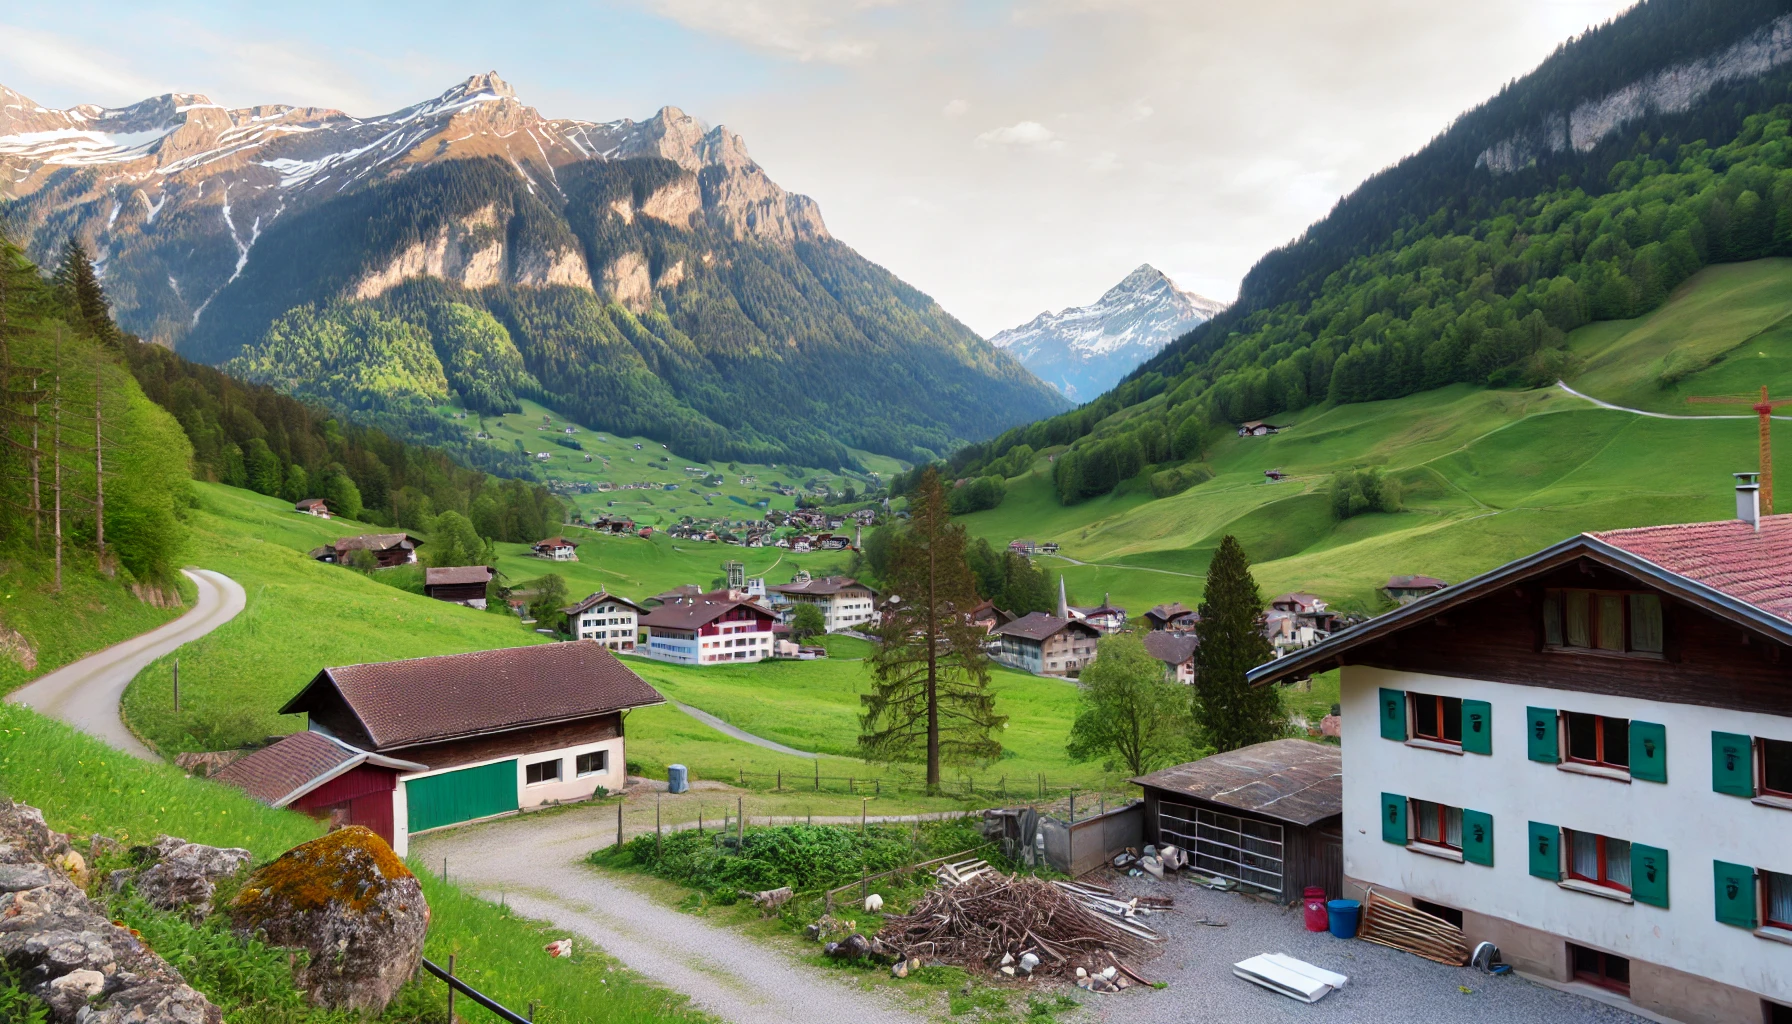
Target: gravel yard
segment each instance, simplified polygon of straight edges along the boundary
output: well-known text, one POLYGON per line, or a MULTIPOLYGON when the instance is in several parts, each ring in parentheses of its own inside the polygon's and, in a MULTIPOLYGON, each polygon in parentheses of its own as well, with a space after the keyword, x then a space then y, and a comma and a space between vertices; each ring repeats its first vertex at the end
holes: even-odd
POLYGON ((1299 908, 1285 910, 1235 894, 1214 892, 1191 884, 1157 882, 1145 877, 1111 883, 1131 895, 1172 895, 1178 909, 1147 920, 1168 938, 1163 955, 1136 967, 1144 977, 1169 984, 1158 992, 1135 987, 1119 994, 1081 996, 1099 1022, 1153 1024, 1169 1022, 1313 1022, 1424 1021, 1428 1024, 1539 1024, 1636 1024, 1643 1019, 1580 996, 1543 987, 1513 975, 1492 978, 1470 968, 1453 968, 1368 942, 1339 940, 1326 933, 1306 932, 1299 908), (1233 976, 1231 965, 1256 954, 1281 952, 1350 977, 1346 987, 1309 1006, 1233 976), (1198 924, 1202 918, 1227 922, 1225 928, 1198 924))

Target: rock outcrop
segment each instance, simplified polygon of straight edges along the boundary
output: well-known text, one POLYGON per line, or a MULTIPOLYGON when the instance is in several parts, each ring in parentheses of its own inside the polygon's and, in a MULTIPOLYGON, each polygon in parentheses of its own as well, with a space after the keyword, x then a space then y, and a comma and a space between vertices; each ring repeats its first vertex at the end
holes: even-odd
POLYGON ((180 974, 125 928, 117 924, 54 864, 78 865, 66 835, 49 830, 39 810, 0 799, 0 958, 22 981, 24 989, 49 1005, 51 1019, 61 1024, 222 1024, 221 1010, 185 983, 180 974))
POLYGON ((156 861, 135 879, 137 893, 158 909, 170 911, 185 909, 195 918, 202 918, 210 913, 217 883, 236 874, 250 861, 250 852, 240 848, 219 848, 191 843, 181 838, 164 836, 150 850, 156 861))
POLYGON ((306 949, 309 963, 295 969, 295 984, 308 991, 314 1005, 378 1015, 420 963, 430 912, 418 881, 380 836, 365 827, 349 826, 299 846, 252 873, 229 909, 235 926, 273 944, 306 949))

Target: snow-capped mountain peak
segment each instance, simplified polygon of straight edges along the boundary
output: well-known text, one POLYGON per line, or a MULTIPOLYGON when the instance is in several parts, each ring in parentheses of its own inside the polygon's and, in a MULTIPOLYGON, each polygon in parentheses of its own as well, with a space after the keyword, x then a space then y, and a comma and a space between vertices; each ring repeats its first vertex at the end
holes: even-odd
POLYGON ((993 345, 1002 348, 1067 397, 1084 402, 1105 391, 1179 335, 1208 320, 1226 307, 1222 304, 1182 289, 1155 267, 1142 263, 1092 305, 1043 312, 1026 324, 1000 332, 989 339, 993 345))

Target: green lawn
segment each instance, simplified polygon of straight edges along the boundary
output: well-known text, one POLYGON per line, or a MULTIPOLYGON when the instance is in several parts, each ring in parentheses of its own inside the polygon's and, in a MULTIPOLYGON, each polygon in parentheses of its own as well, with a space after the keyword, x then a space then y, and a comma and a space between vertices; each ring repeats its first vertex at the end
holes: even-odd
MULTIPOLYGON (((187 607, 159 608, 139 600, 119 580, 99 575, 84 552, 65 566, 62 593, 55 592, 50 560, 26 555, 0 561, 0 695, 95 650, 158 627, 185 612, 187 607), (18 637, 24 639, 29 649, 19 647, 18 637)), ((197 590, 183 575, 178 584, 183 602, 190 604, 197 590)))

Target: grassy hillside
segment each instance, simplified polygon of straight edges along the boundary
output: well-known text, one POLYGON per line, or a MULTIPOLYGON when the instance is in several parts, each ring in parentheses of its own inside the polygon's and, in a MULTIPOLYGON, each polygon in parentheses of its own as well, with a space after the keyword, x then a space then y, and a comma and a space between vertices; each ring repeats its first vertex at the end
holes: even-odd
MULTIPOLYGON (((1375 588, 1391 574, 1423 573, 1457 581, 1580 531, 1728 516, 1733 510, 1730 473, 1756 467, 1756 434, 1752 420, 1665 420, 1600 409, 1552 387, 1510 391, 1455 385, 1395 400, 1313 407, 1291 416, 1278 436, 1221 439, 1209 453, 1214 478, 1170 498, 1152 499, 1142 477, 1076 506, 1059 505, 1045 457, 1024 477, 1014 478, 1001 508, 965 517, 973 532, 999 544, 1017 536, 1060 542, 1064 558, 1044 562, 1064 575, 1076 599, 1093 602, 1105 591, 1137 613, 1158 601, 1198 599, 1202 573, 1220 536, 1236 533, 1252 557, 1266 595, 1298 587, 1366 611, 1379 606, 1375 588), (1403 485, 1404 511, 1333 520, 1325 491, 1332 472, 1377 465, 1403 485), (1289 479, 1270 484, 1263 472, 1279 468, 1289 479)), ((1761 384, 1792 391, 1792 260, 1772 260, 1708 268, 1686 283, 1660 309, 1642 318, 1589 325, 1569 337, 1567 346, 1585 362, 1571 385, 1605 401, 1681 415, 1748 411, 1687 405, 1684 396, 1748 393, 1761 384), (1690 368, 1665 388, 1660 379, 1667 364, 1690 368)), ((1776 462, 1783 480, 1792 463, 1783 443, 1776 462)))

